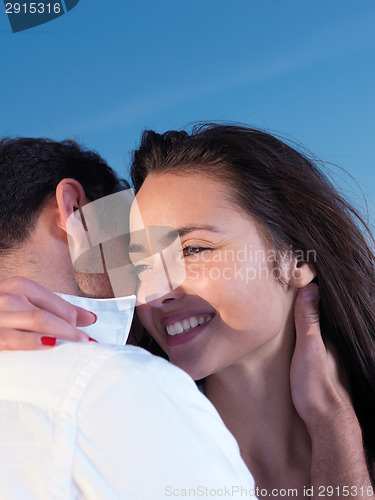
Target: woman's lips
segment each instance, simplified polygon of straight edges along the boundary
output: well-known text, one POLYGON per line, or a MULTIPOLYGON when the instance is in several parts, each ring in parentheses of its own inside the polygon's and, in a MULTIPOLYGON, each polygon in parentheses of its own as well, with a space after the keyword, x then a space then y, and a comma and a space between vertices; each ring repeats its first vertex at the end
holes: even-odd
POLYGON ((174 336, 175 335, 180 334, 198 326, 210 321, 214 315, 211 313, 204 313, 192 314, 191 314, 180 319, 176 319, 168 318, 168 321, 166 321, 165 326, 168 335, 174 336))
POLYGON ((166 331, 166 342, 169 347, 172 347, 182 345, 190 341, 201 333, 211 321, 214 316, 213 312, 209 314, 208 313, 202 314, 193 315, 183 319, 183 320, 170 323, 165 327, 166 331))

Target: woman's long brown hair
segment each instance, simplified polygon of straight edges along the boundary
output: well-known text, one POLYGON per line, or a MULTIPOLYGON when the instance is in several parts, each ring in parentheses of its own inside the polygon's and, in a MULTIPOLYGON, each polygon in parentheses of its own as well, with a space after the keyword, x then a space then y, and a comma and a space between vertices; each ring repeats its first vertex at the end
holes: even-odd
POLYGON ((275 249, 297 253, 302 260, 307 260, 313 255, 317 282, 320 288, 321 327, 324 340, 332 342, 337 350, 349 381, 354 407, 363 432, 364 443, 373 480, 375 476, 375 328, 374 265, 373 240, 369 228, 355 209, 342 197, 317 165, 302 154, 272 135, 256 129, 231 125, 206 124, 195 127, 191 133, 170 131, 161 135, 151 131, 145 131, 139 149, 134 152, 131 173, 134 186, 137 192, 149 173, 199 173, 227 185, 236 205, 258 220, 266 230, 275 249))

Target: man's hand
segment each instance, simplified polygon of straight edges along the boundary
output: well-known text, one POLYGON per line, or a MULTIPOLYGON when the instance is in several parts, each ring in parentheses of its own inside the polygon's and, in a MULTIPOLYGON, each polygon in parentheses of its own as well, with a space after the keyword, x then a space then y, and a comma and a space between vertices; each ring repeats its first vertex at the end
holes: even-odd
POLYGON ((342 371, 337 354, 332 346, 327 347, 324 343, 321 335, 319 319, 319 287, 313 283, 300 290, 296 298, 295 309, 296 343, 291 366, 291 386, 293 402, 297 411, 308 427, 314 423, 314 418, 319 418, 326 413, 331 417, 333 411, 342 411, 350 413, 356 417, 345 381, 345 375, 342 371))
POLYGON ((361 500, 374 498, 364 452, 361 429, 354 410, 337 354, 331 346, 327 348, 322 339, 319 320, 319 289, 317 285, 311 284, 298 292, 295 304, 296 344, 291 365, 290 377, 292 397, 295 408, 305 423, 311 439, 312 448, 311 485, 314 499, 326 495, 328 491, 332 493, 331 498, 342 499, 350 491, 349 498, 361 500))
POLYGON ((0 283, 0 350, 33 350, 55 345, 56 339, 75 341, 86 341, 90 338, 76 327, 88 326, 96 322, 96 315, 86 310, 72 305, 61 298, 32 281, 22 277, 13 277, 0 283))

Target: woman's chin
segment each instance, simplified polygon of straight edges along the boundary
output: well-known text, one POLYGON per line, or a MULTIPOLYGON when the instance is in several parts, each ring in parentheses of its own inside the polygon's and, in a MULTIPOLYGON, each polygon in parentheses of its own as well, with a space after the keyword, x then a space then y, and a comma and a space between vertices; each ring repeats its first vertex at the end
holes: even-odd
POLYGON ((190 362, 186 359, 173 359, 173 357, 168 358, 172 364, 185 371, 193 380, 197 381, 205 378, 210 375, 209 371, 201 366, 197 363, 190 362))

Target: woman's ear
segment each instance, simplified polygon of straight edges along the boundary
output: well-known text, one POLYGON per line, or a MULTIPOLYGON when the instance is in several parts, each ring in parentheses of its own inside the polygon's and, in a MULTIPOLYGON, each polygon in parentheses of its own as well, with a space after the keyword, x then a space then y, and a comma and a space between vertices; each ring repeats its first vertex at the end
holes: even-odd
POLYGON ((290 267, 289 285, 296 288, 302 288, 309 284, 316 276, 316 272, 313 264, 309 262, 299 261, 297 259, 293 259, 290 267))
POLYGON ((65 231, 67 231, 67 220, 74 212, 74 211, 88 203, 83 187, 77 180, 68 178, 69 179, 63 179, 58 185, 56 189, 56 197, 59 213, 60 221, 59 226, 65 231))

